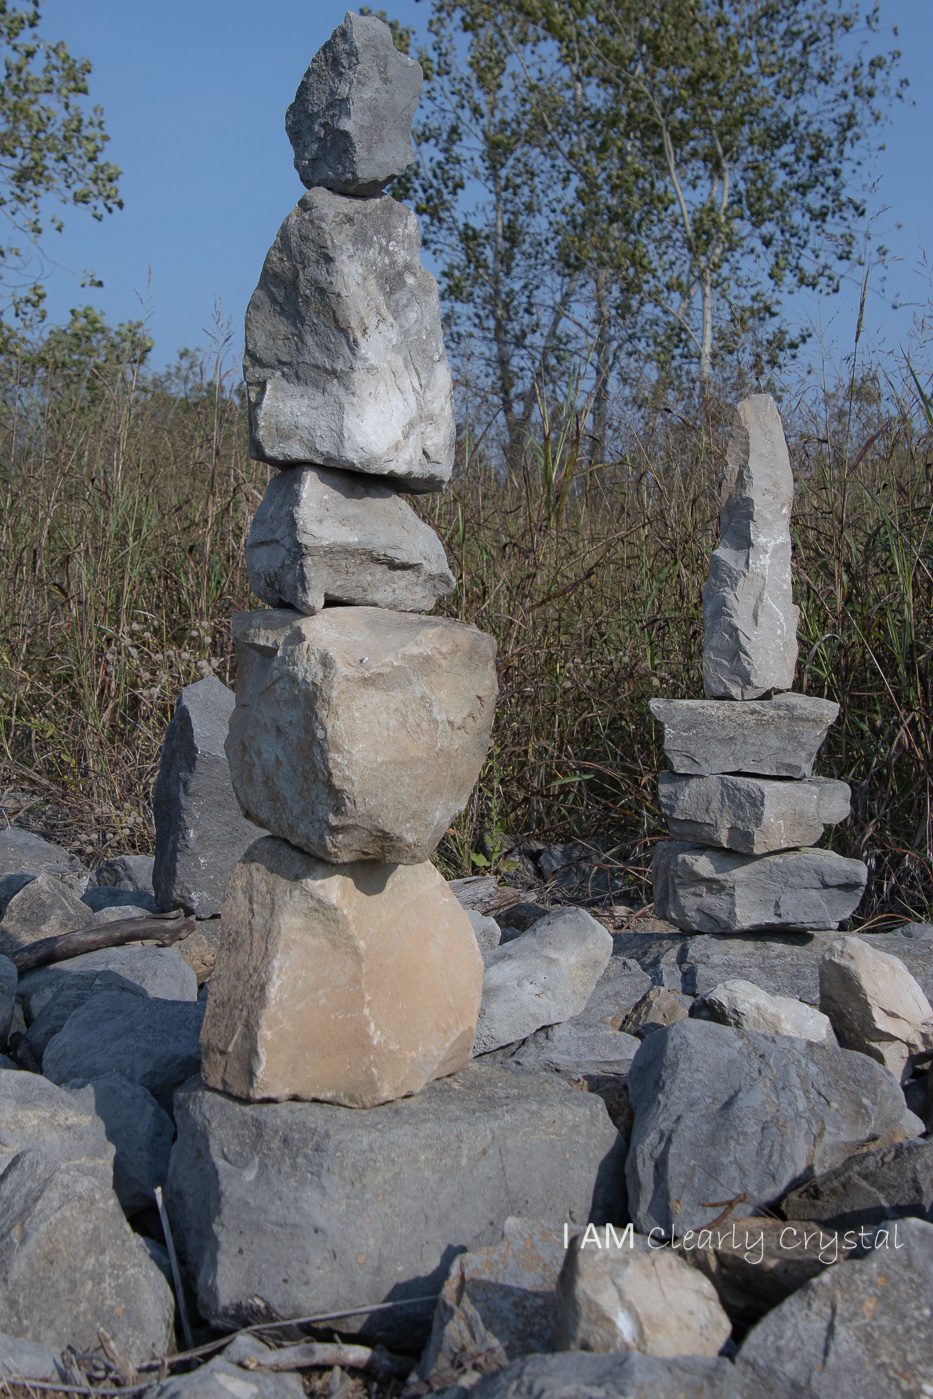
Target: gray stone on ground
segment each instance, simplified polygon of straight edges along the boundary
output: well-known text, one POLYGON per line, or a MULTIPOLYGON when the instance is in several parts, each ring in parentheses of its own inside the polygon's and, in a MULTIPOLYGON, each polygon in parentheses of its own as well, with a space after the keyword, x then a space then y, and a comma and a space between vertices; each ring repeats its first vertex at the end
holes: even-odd
POLYGON ((195 1001, 198 993, 197 979, 191 967, 174 947, 165 948, 141 945, 126 945, 119 947, 101 949, 23 974, 19 979, 18 994, 24 1005, 28 1019, 34 1020, 71 976, 107 971, 140 988, 153 998, 174 1001, 195 1001))
POLYGON ((6 1046, 10 1033, 16 1005, 16 996, 18 976, 15 964, 6 957, 0 954, 0 1049, 6 1046))
POLYGON ((497 690, 494 640, 475 628, 447 619, 362 607, 334 607, 308 618, 287 610, 238 613, 233 622, 238 661, 237 698, 226 745, 234 787, 243 810, 274 835, 324 861, 339 864, 365 859, 417 865, 429 858, 457 813, 466 805, 487 752, 497 690))
MULTIPOLYGON (((632 1352, 605 1354, 572 1351, 546 1355, 532 1355, 515 1362, 505 1370, 482 1379, 469 1393, 476 1399, 663 1399, 743 1399, 760 1399, 763 1391, 772 1399, 790 1399, 791 1391, 778 1382, 765 1392, 759 1380, 750 1381, 750 1376, 726 1359, 696 1357, 669 1359, 632 1352)), ((461 1399, 463 1390, 444 1390, 437 1399, 461 1399)))
POLYGON ((310 465, 292 467, 273 476, 251 525, 245 549, 251 590, 272 608, 292 607, 307 615, 320 611, 327 602, 428 613, 455 586, 439 536, 392 487, 365 475, 310 465))
POLYGON ((286 116, 286 130, 293 147, 295 168, 306 188, 321 186, 345 195, 374 196, 414 161, 410 128, 420 92, 422 72, 418 62, 395 48, 390 28, 375 16, 349 13, 310 62, 286 116))
POLYGON ((659 803, 671 835, 678 840, 725 848, 747 854, 759 854, 818 843, 826 825, 844 821, 849 814, 851 793, 846 783, 820 778, 805 779, 800 781, 718 774, 698 776, 667 772, 660 775, 658 783, 659 803))
POLYGON ((55 876, 79 896, 87 886, 89 873, 75 856, 30 831, 14 827, 0 831, 0 917, 4 913, 9 899, 30 881, 39 875, 55 876))
POLYGON ((160 913, 161 906, 152 891, 126 889, 118 887, 102 886, 89 886, 82 897, 82 901, 98 915, 103 914, 112 919, 116 916, 113 911, 118 909, 120 917, 131 917, 146 913, 160 913))
POLYGON ((652 699, 648 704, 652 714, 664 727, 664 751, 674 772, 697 775, 731 773, 804 779, 811 778, 816 756, 840 708, 835 702, 788 691, 768 699, 737 704, 733 701, 652 699))
POLYGON ((467 909, 466 911, 479 947, 484 958, 498 947, 501 941, 501 929, 495 919, 474 910, 467 909))
POLYGON ((263 832, 243 817, 233 791, 225 748, 228 724, 234 708, 234 694, 214 676, 209 676, 183 689, 165 736, 153 798, 156 844, 153 880, 155 896, 164 910, 182 907, 202 918, 217 914, 232 868, 243 853, 263 832))
POLYGON ((524 1068, 547 1069, 574 1081, 591 1076, 627 1075, 639 1044, 637 1039, 608 1025, 588 1025, 575 1017, 565 1022, 538 1030, 514 1049, 508 1057, 506 1062, 524 1068))
MULTIPOLYGON (((617 949, 618 937, 614 941, 614 951, 585 1007, 576 1018, 579 1023, 613 1025, 620 1024, 622 1018, 629 1008, 634 1005, 651 985, 651 975, 631 955, 620 955, 617 949)), ((678 973, 677 990, 681 986, 678 973)))
POLYGON ((612 953, 612 937, 585 909, 557 909, 534 924, 529 930, 487 956, 482 1002, 477 1028, 474 1054, 482 1054, 525 1038, 541 1027, 566 1021, 584 1009, 612 953))
POLYGON ((665 840, 656 846, 652 867, 655 913, 685 931, 707 933, 832 930, 854 912, 864 892, 868 869, 861 861, 849 859, 823 849, 799 849, 758 856, 740 855, 730 851, 665 840))
POLYGON ((113 1187, 124 1213, 130 1216, 155 1205, 155 1187, 165 1184, 174 1131, 171 1119, 144 1087, 129 1081, 119 1073, 112 1074, 93 1080, 82 1089, 72 1091, 77 1101, 87 1105, 103 1122, 107 1137, 114 1148, 113 1187))
POLYGON ((0 926, 0 952, 10 955, 44 938, 58 936, 89 926, 94 920, 93 912, 75 891, 56 876, 38 875, 13 894, 6 906, 0 926))
POLYGON ((836 1044, 836 1038, 829 1020, 825 1015, 796 998, 770 994, 751 982, 743 979, 734 979, 723 983, 695 1001, 690 1013, 696 1017, 760 1034, 796 1037, 818 1043, 836 1044))
POLYGON ((663 986, 650 986, 644 994, 619 1020, 619 1029, 629 1035, 640 1039, 652 1031, 673 1024, 690 1014, 690 1002, 686 997, 663 986))
MULTIPOLYGON (((228 1357, 227 1352, 234 1348, 231 1344, 225 1352, 188 1373, 175 1375, 146 1391, 147 1399, 305 1399, 306 1392, 300 1374, 246 1369, 228 1357)), ((240 1338, 249 1344, 242 1354, 262 1356, 268 1348, 249 1336, 240 1338)))
POLYGON ((106 992, 123 991, 145 998, 147 993, 140 987, 115 972, 106 970, 76 972, 58 979, 54 993, 38 1012, 26 1032, 26 1042, 40 1065, 48 1042, 62 1030, 73 1013, 92 999, 106 992))
POLYGON ((316 188, 305 194, 280 228, 247 309, 244 372, 248 393, 253 456, 280 466, 314 464, 394 478, 408 490, 439 490, 449 481, 454 459, 455 429, 451 376, 444 351, 437 283, 420 261, 420 235, 415 213, 388 197, 362 201, 316 188))
MULTIPOLYGON (((185 1257, 202 1314, 213 1326, 236 1327, 256 1317, 309 1315, 438 1293, 455 1254, 499 1242, 508 1215, 581 1223, 617 1215, 623 1149, 600 1100, 565 1085, 554 1077, 474 1064, 455 1076, 431 1083, 418 1095, 364 1111, 318 1103, 245 1104, 191 1082, 176 1097, 177 1140, 171 1158, 167 1195, 175 1242, 185 1257)), ((349 1331, 383 1336, 393 1344, 424 1341, 432 1309, 404 1306, 397 1311, 356 1316, 340 1323, 349 1331)))
POLYGON ((915 1216, 933 1223, 933 1139, 919 1138, 856 1154, 831 1171, 799 1186, 780 1203, 781 1213, 789 1220, 814 1220, 837 1229, 863 1228, 904 1216, 915 1216))
POLYGON ((933 1391, 933 1225, 917 1220, 899 1220, 887 1227, 888 1238, 864 1258, 845 1260, 809 1282, 764 1317, 745 1339, 738 1358, 758 1379, 763 1394, 775 1380, 794 1386, 794 1392, 818 1399, 876 1399, 880 1395, 914 1396, 923 1399, 933 1391))
POLYGON ((641 1233, 657 1228, 669 1237, 767 1207, 809 1176, 834 1168, 863 1144, 915 1137, 923 1124, 908 1111, 898 1085, 885 1070, 863 1055, 833 1047, 751 1033, 690 1018, 645 1037, 629 1074, 628 1088, 634 1119, 626 1170, 631 1216, 641 1233))
POLYGON ((61 1358, 52 1348, 17 1338, 0 1332, 0 1383, 9 1384, 25 1380, 69 1382, 70 1375, 61 1358))
POLYGON ((91 1162, 77 1167, 52 1160, 43 1151, 21 1151, 0 1175, 0 1235, 12 1245, 0 1250, 0 1314, 8 1333, 60 1351, 69 1345, 80 1351, 95 1351, 100 1344, 99 1330, 104 1329, 119 1352, 134 1364, 165 1355, 172 1346, 174 1305, 170 1288, 125 1219, 109 1183, 109 1168, 91 1162))
POLYGON ((153 894, 154 856, 150 855, 129 854, 114 857, 104 862, 95 872, 90 887, 115 889, 127 892, 149 894, 153 894))
POLYGON ((797 637, 798 610, 792 600, 790 517, 795 489, 780 415, 771 395, 755 393, 739 402, 727 450, 720 504, 720 536, 703 590, 704 641, 703 672, 706 696, 750 701, 773 691, 787 691, 792 687, 798 652, 797 637))
POLYGON ((40 1151, 45 1159, 59 1163, 95 1163, 109 1179, 113 1154, 103 1123, 97 1115, 92 1102, 82 1100, 38 1074, 23 1072, 0 1072, 0 1171, 19 1153, 28 1150, 40 1151))
POLYGON ((914 1062, 933 1053, 933 1008, 920 985, 900 959, 874 947, 872 939, 848 936, 831 943, 819 966, 821 1010, 830 1018, 840 1043, 866 1054, 881 1063, 902 1083, 909 1079, 914 1062))

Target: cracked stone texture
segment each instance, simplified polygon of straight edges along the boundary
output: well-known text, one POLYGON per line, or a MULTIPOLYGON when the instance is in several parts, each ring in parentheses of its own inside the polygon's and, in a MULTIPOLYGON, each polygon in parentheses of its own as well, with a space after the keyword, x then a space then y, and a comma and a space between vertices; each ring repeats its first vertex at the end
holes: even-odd
POLYGON ((659 805, 674 839, 725 848, 747 854, 760 854, 818 843, 826 825, 846 820, 850 810, 850 788, 844 782, 821 778, 794 781, 735 775, 687 775, 667 772, 658 776, 659 805))
POLYGON ((785 1219, 817 1221, 837 1229, 867 1228, 902 1216, 917 1216, 933 1224, 933 1139, 921 1138, 892 1144, 876 1150, 859 1152, 834 1169, 796 1188, 779 1205, 785 1219))
POLYGON ((272 608, 291 607, 311 616, 329 602, 426 613, 455 586, 441 542, 434 530, 420 519, 408 503, 390 486, 359 474, 308 466, 288 468, 272 478, 251 526, 245 547, 251 590, 272 608))
POLYGON ((420 261, 420 233, 412 211, 388 197, 362 201, 313 188, 286 218, 269 252, 247 310, 244 371, 248 392, 253 456, 279 466, 309 463, 396 478, 407 490, 436 490, 448 483, 453 465, 455 432, 451 375, 444 351, 437 283, 420 261))
POLYGON ((914 1059, 933 1053, 933 1009, 921 986, 899 958, 873 946, 871 940, 850 936, 833 941, 819 965, 820 1009, 830 1018, 840 1043, 867 1055, 881 1063, 902 1083, 911 1076, 914 1059))
POLYGON ((243 812, 274 835, 319 858, 337 864, 364 859, 419 865, 431 855, 455 816, 466 805, 487 752, 497 690, 494 638, 456 621, 374 608, 330 608, 310 618, 285 610, 236 614, 233 627, 238 659, 237 701, 226 743, 233 783, 243 812))
POLYGON ((664 727, 664 749, 673 772, 700 775, 704 774, 733 773, 801 779, 811 777, 816 756, 840 708, 835 702, 790 692, 767 699, 739 704, 730 701, 653 699, 649 703, 650 712, 664 727))
POLYGON ((836 1044, 836 1039, 828 1017, 796 998, 770 994, 749 980, 733 979, 719 985, 695 1001, 691 1013, 696 1017, 758 1033, 796 1037, 818 1043, 836 1044))
POLYGON ((349 13, 311 61, 286 116, 286 130, 293 148, 295 169, 305 187, 323 186, 344 195, 373 196, 414 161, 410 128, 420 93, 423 72, 416 61, 395 49, 390 28, 378 18, 349 13))
POLYGON ((79 898, 88 885, 89 873, 75 856, 30 831, 16 827, 0 830, 0 916, 4 913, 11 897, 39 875, 55 877, 79 898))
POLYGON ((799 613, 792 601, 790 517, 795 488, 779 412, 771 395, 757 394, 744 399, 738 406, 726 457, 726 468, 722 488, 719 543, 712 556, 710 573, 703 589, 704 639, 704 691, 708 697, 747 700, 792 687, 798 652, 796 632, 799 613))

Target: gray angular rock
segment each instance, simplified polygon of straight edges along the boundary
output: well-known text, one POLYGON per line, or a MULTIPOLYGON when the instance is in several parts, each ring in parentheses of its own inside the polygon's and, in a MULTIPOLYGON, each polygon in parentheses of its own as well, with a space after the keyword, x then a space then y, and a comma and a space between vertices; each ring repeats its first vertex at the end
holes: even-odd
POLYGON ((18 994, 25 1008, 28 1019, 35 1020, 64 983, 73 976, 107 971, 140 988, 153 998, 174 1001, 196 1001, 198 992, 197 979, 192 969, 174 947, 165 948, 137 945, 125 945, 121 947, 102 949, 23 974, 19 979, 18 994))
POLYGON ((558 909, 538 921, 526 932, 487 955, 481 1008, 477 1028, 474 1054, 483 1054, 507 1044, 522 1040, 538 1029, 565 1021, 583 1010, 612 954, 612 937, 585 909, 558 909))
POLYGON ((117 916, 123 918, 161 911, 161 906, 151 891, 126 889, 107 886, 90 886, 82 897, 82 901, 96 914, 106 916, 95 921, 115 920, 117 916))
POLYGON ((628 1073, 639 1043, 633 1036, 606 1025, 584 1025, 576 1018, 538 1030, 523 1042, 508 1058, 507 1062, 525 1068, 536 1068, 554 1071, 573 1081, 590 1076, 624 1075, 628 1073))
POLYGON ((0 1381, 9 1384, 24 1380, 55 1381, 69 1382, 69 1372, 55 1351, 48 1347, 0 1333, 0 1381))
POLYGON ((755 394, 739 402, 727 452, 721 492, 720 537, 703 590, 704 638, 703 672, 705 694, 711 697, 751 700, 773 691, 788 691, 793 683, 798 651, 796 631, 799 613, 792 600, 790 517, 795 488, 779 412, 770 394, 755 394))
POLYGON ((15 1007, 18 976, 16 966, 7 957, 0 955, 0 1049, 6 1046, 13 1021, 15 1007))
POLYGON ((875 1150, 859 1152, 834 1169, 796 1188, 781 1202, 780 1209, 786 1219, 816 1221, 838 1229, 864 1228, 904 1216, 915 1216, 933 1223, 933 1140, 922 1138, 892 1144, 875 1150))
POLYGON ((143 997, 123 989, 100 993, 71 1014, 63 1029, 48 1042, 43 1059, 43 1073, 55 1083, 79 1086, 115 1072, 148 1089, 160 1105, 170 1114, 175 1089, 200 1068, 199 1036, 205 1008, 197 1002, 179 1002, 143 997))
POLYGON ((690 1003, 683 995, 669 991, 665 986, 651 986, 644 994, 619 1020, 619 1029, 629 1035, 641 1039, 647 1033, 672 1024, 687 1017, 690 1012, 690 1003))
POLYGON ((842 1049, 754 1034, 690 1018, 645 1037, 630 1072, 628 1086, 634 1121, 626 1170, 631 1217, 642 1234, 658 1228, 666 1238, 771 1204, 810 1175, 833 1168, 864 1143, 917 1135, 918 1121, 908 1112, 898 1086, 888 1073, 865 1057, 842 1049))
POLYGON ((872 1057, 884 1065, 901 1083, 909 1079, 914 1061, 933 1052, 933 1008, 922 989, 901 960, 875 947, 870 939, 848 936, 831 943, 819 966, 821 1010, 830 1018, 840 1043, 872 1057))
POLYGON ((836 1038, 829 1020, 825 1015, 795 998, 769 994, 747 980, 733 979, 714 988, 694 1002, 690 1013, 699 1018, 761 1034, 797 1037, 817 1043, 836 1044, 836 1038))
MULTIPOLYGON (((669 1359, 632 1352, 625 1354, 604 1354, 570 1351, 549 1355, 534 1355, 518 1360, 500 1373, 483 1378, 469 1393, 476 1399, 662 1399, 750 1399, 759 1399, 763 1392, 760 1384, 726 1359, 697 1357, 669 1359)), ((766 1391, 770 1399, 790 1399, 790 1391, 778 1384, 766 1391)), ((454 1399, 457 1390, 442 1391, 438 1399, 454 1399)))
POLYGON ((760 854, 818 843, 826 825, 846 820, 850 809, 850 789, 846 783, 816 777, 799 781, 717 774, 698 776, 662 772, 658 781, 659 804, 673 838, 703 845, 721 847, 747 854, 760 854))
POLYGON ((48 1160, 59 1163, 91 1163, 100 1168, 109 1183, 113 1154, 104 1126, 91 1104, 78 1098, 40 1075, 22 1072, 0 1072, 0 1121, 2 1128, 0 1139, 0 1171, 21 1151, 38 1150, 48 1160))
MULTIPOLYGON (((621 1171, 619 1140, 600 1100, 567 1087, 553 1076, 519 1073, 488 1065, 472 1065, 459 1074, 428 1085, 421 1094, 365 1111, 318 1103, 243 1104, 192 1082, 176 1095, 177 1140, 171 1158, 167 1195, 173 1229, 205 1317, 221 1327, 236 1326, 257 1314, 281 1317, 306 1315, 428 1295, 439 1290, 455 1252, 498 1242, 508 1215, 582 1223, 616 1214, 621 1171)), ((394 1343, 424 1338, 431 1308, 408 1307, 346 1319, 341 1328, 384 1336, 394 1343)))
POLYGON ((697 775, 731 773, 806 779, 811 777, 816 756, 840 708, 835 702, 791 692, 768 699, 738 704, 730 701, 652 699, 648 705, 653 716, 663 725, 665 752, 673 772, 697 775))
POLYGON ((41 874, 56 877, 73 892, 80 895, 88 885, 89 873, 76 857, 32 832, 15 827, 0 830, 0 917, 4 913, 10 898, 30 881, 41 874))
POLYGON ((756 1376, 765 1394, 776 1379, 815 1399, 876 1399, 880 1395, 926 1396, 933 1388, 933 1347, 930 1324, 930 1299, 933 1294, 933 1226, 915 1219, 893 1222, 887 1239, 865 1258, 843 1261, 814 1278, 763 1318, 744 1340, 739 1361, 756 1376))
POLYGON ((252 591, 272 608, 291 607, 308 616, 321 610, 327 602, 428 613, 455 585, 439 537, 392 487, 364 475, 314 466, 295 466, 279 473, 271 479, 247 537, 246 558, 252 591))
POLYGON ((655 913, 683 930, 700 933, 765 932, 773 930, 833 930, 854 912, 864 891, 868 871, 863 863, 820 849, 800 849, 750 857, 730 851, 671 841, 658 843, 652 864, 655 913))
POLYGON ((280 466, 315 464, 394 478, 408 490, 436 490, 448 483, 453 465, 455 437, 451 375, 444 352, 437 284, 420 260, 420 236, 415 213, 388 197, 361 201, 317 188, 306 194, 281 226, 247 309, 244 372, 248 392, 253 456, 280 466))
POLYGON ((58 936, 90 925, 93 921, 93 912, 68 885, 55 876, 37 875, 9 898, 0 926, 0 951, 8 955, 46 937, 58 936))
POLYGON ((35 1058, 41 1063, 46 1048, 51 1039, 63 1029, 72 1013, 103 992, 124 991, 144 998, 147 994, 141 987, 110 970, 92 971, 74 972, 57 980, 54 992, 35 1016, 26 1033, 26 1040, 35 1058))
POLYGON ((501 941, 501 930, 496 920, 475 910, 466 909, 466 911, 479 947, 484 958, 498 947, 501 941))
POLYGON ((106 888, 135 893, 153 894, 154 856, 150 855, 129 854, 114 857, 104 862, 95 872, 90 887, 106 888))
POLYGON ((473 628, 451 620, 362 607, 343 607, 306 617, 285 610, 237 614, 233 622, 238 661, 236 708, 231 719, 227 747, 234 786, 243 810, 272 834, 325 861, 338 864, 367 858, 413 865, 426 861, 470 795, 487 752, 497 690, 494 639, 473 628))
POLYGON ((92 1081, 72 1094, 103 1122, 108 1141, 114 1146, 113 1187, 124 1213, 130 1216, 153 1206, 155 1188, 165 1184, 174 1132, 172 1121, 147 1090, 138 1084, 130 1082, 118 1072, 92 1081))
POLYGON ((0 1313, 10 1334, 58 1350, 73 1346, 80 1351, 93 1351, 99 1344, 99 1330, 103 1328, 121 1353, 135 1364, 166 1354, 172 1342, 174 1309, 171 1291, 137 1236, 133 1234, 100 1168, 69 1166, 50 1160, 42 1151, 23 1151, 4 1169, 0 1179, 0 1236, 15 1244, 0 1251, 0 1313))
POLYGON ((412 163, 411 124, 421 90, 422 72, 418 63, 395 48, 389 27, 376 17, 349 13, 311 61, 286 116, 286 130, 293 147, 296 171, 305 187, 321 186, 344 195, 373 196, 412 163))
MULTIPOLYGON (((579 1023, 612 1025, 621 1024, 621 1019, 630 1007, 634 1005, 649 988, 652 983, 651 974, 630 955, 621 955, 618 949, 618 939, 614 939, 614 951, 585 1007, 576 1018, 579 1023)), ((678 973, 677 990, 681 987, 678 973)))
MULTIPOLYGON (((146 1391, 148 1399, 303 1399, 306 1393, 300 1375, 292 1373, 276 1373, 245 1369, 228 1359, 226 1352, 189 1373, 176 1375, 146 1391)), ((250 1340, 250 1352, 261 1355, 267 1348, 251 1338, 243 1338, 250 1340)))
POLYGON ((153 798, 156 845, 153 876, 154 895, 164 910, 182 907, 204 918, 218 913, 231 870, 243 852, 264 833, 243 816, 234 795, 224 746, 234 705, 234 694, 213 675, 184 688, 165 736, 153 798))

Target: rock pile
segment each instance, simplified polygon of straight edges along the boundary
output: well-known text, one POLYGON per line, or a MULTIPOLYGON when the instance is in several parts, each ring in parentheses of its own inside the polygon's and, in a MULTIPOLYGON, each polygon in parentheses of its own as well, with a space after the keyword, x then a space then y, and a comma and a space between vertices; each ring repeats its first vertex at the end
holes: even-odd
POLYGON ((311 63, 286 118, 298 172, 309 190, 280 228, 247 311, 245 369, 254 455, 282 469, 271 481, 247 539, 247 561, 253 589, 272 609, 239 614, 234 623, 239 678, 225 747, 234 791, 245 819, 270 834, 243 852, 232 869, 221 910, 222 934, 201 1040, 205 1084, 250 1101, 299 1098, 367 1108, 410 1094, 469 1063, 482 991, 482 962, 470 921, 431 864, 430 856, 472 790, 487 751, 496 694, 493 639, 469 626, 423 614, 454 586, 441 542, 398 491, 442 489, 453 465, 454 427, 451 381, 443 347, 436 282, 420 263, 418 226, 412 212, 381 191, 411 160, 410 124, 421 81, 419 65, 394 49, 389 29, 379 19, 349 14, 311 63))
POLYGON ((658 845, 653 866, 655 912, 685 931, 703 933, 833 930, 855 910, 868 874, 863 863, 814 847, 827 825, 846 819, 851 796, 845 783, 812 776, 816 755, 839 709, 836 703, 791 692, 797 656, 797 608, 792 604, 790 518, 794 484, 778 409, 769 395, 754 395, 741 402, 728 448, 721 512, 721 536, 704 590, 704 700, 653 700, 649 708, 664 727, 664 746, 672 770, 659 778, 659 801, 673 839, 658 845))

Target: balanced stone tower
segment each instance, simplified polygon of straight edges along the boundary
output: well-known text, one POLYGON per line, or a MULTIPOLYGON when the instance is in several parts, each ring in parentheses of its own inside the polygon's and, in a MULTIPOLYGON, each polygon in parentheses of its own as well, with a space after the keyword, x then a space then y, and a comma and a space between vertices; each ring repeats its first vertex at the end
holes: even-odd
POLYGON ((429 858, 471 793, 487 751, 496 697, 495 642, 472 627, 425 614, 454 586, 441 542, 400 493, 442 490, 452 471, 455 435, 451 378, 444 352, 436 282, 420 262, 418 225, 412 211, 381 192, 412 160, 410 127, 421 84, 420 66, 394 49, 389 29, 378 19, 349 14, 311 62, 285 120, 305 194, 280 228, 247 311, 245 365, 253 454, 278 468, 252 524, 246 547, 251 586, 269 608, 236 615, 237 689, 226 747, 235 792, 244 816, 266 831, 234 868, 221 909, 222 937, 201 1037, 205 1083, 248 1100, 302 1098, 365 1107, 399 1098, 465 1066, 470 1059, 482 988, 482 963, 470 922, 429 858))
POLYGON ((719 933, 833 930, 856 909, 868 876, 864 863, 813 847, 827 825, 847 818, 851 795, 846 783, 812 776, 817 753, 839 711, 836 703, 791 692, 797 659, 797 610, 792 601, 790 518, 794 484, 780 416, 770 395, 753 395, 740 403, 728 449, 721 508, 721 536, 704 589, 704 700, 651 700, 651 712, 664 726, 664 747, 672 770, 659 777, 659 801, 673 839, 658 845, 652 866, 656 914, 690 933, 719 933))

